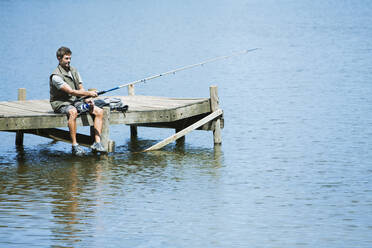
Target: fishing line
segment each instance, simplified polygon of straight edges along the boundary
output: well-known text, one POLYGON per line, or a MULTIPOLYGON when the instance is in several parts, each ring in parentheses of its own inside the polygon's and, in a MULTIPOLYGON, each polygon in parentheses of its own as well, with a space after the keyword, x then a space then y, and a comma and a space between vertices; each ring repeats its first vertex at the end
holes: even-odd
MULTIPOLYGON (((97 92, 98 96, 121 88, 126 87, 130 85, 134 85, 140 83, 144 83, 153 79, 168 75, 177 73, 177 72, 193 68, 193 67, 202 66, 205 64, 213 62, 220 60, 226 59, 240 55, 246 54, 254 51, 259 49, 261 48, 253 48, 255 49, 251 49, 245 50, 228 55, 216 57, 202 62, 185 66, 172 70, 162 73, 154 75, 141 79, 137 80, 124 84, 115 87, 110 89, 97 92)), ((90 96, 86 96, 75 101, 75 102, 89 98, 90 98, 90 96)))

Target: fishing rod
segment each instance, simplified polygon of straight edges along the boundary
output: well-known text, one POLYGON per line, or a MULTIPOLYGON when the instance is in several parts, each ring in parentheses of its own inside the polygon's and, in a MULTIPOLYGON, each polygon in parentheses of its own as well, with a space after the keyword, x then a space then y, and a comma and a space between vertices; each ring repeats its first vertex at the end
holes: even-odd
MULTIPOLYGON (((182 67, 169 71, 151 76, 141 79, 134 81, 121 85, 118 86, 111 89, 100 91, 96 94, 101 95, 127 86, 132 85, 139 83, 144 83, 147 81, 160 77, 171 74, 175 74, 177 72, 189 69, 195 67, 199 66, 219 60, 225 59, 236 56, 248 53, 259 49, 261 48, 253 48, 255 49, 250 49, 241 51, 230 55, 216 57, 202 62, 182 67)), ((77 100, 75 101, 80 101, 85 99, 90 98, 90 96, 86 96, 77 100)))

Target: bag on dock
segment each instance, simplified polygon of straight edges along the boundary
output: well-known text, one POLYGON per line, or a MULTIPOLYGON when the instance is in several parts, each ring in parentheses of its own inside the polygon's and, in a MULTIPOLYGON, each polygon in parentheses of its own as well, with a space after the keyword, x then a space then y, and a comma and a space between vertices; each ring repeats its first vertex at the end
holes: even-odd
POLYGON ((110 107, 110 110, 114 110, 124 112, 128 110, 128 105, 125 105, 123 102, 120 98, 103 98, 105 99, 100 99, 94 100, 94 104, 98 107, 102 108, 108 106, 110 107))

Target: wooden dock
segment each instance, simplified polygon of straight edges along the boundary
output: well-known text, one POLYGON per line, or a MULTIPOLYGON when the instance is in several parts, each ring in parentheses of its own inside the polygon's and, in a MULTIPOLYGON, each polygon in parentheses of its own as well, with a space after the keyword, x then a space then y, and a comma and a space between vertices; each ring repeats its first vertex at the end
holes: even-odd
MULTIPOLYGON (((115 143, 109 139, 109 126, 115 124, 121 124, 130 125, 131 137, 137 136, 137 126, 165 128, 171 128, 176 130, 176 134, 145 150, 147 151, 159 149, 173 141, 182 138, 188 133, 196 129, 213 131, 215 144, 221 144, 221 130, 223 127, 223 112, 219 107, 217 90, 217 86, 210 86, 210 98, 175 98, 135 95, 133 86, 128 86, 128 96, 114 96, 121 98, 125 104, 129 105, 129 109, 125 112, 112 111, 108 108, 104 108, 104 119, 103 128, 101 136, 102 142, 105 147, 109 152, 114 151, 115 143)), ((14 101, 0 102, 0 131, 16 132, 16 145, 21 146, 23 142, 24 133, 32 134, 53 139, 58 141, 71 142, 69 132, 58 128, 67 127, 67 117, 63 114, 57 114, 52 111, 49 100, 26 100, 26 89, 18 89, 18 101, 14 101)), ((82 114, 77 120, 77 126, 93 126, 93 119, 91 115, 87 114, 82 114)), ((92 130, 90 135, 77 134, 78 143, 85 146, 90 146, 93 142, 93 134, 92 130)))

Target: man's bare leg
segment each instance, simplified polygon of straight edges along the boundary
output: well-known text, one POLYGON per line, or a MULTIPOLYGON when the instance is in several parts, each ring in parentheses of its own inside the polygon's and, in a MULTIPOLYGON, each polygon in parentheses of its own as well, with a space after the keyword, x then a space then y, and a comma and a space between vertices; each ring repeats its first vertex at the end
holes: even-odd
POLYGON ((68 127, 70 132, 71 142, 72 140, 72 145, 76 145, 77 144, 76 133, 76 119, 78 115, 76 108, 72 108, 67 112, 69 112, 68 127))
POLYGON ((77 127, 76 123, 76 119, 78 115, 76 108, 72 108, 68 110, 69 114, 68 125, 69 128, 72 145, 72 152, 74 155, 81 156, 85 154, 85 151, 78 145, 76 137, 76 131, 77 127))
POLYGON ((94 122, 95 141, 95 142, 99 143, 101 140, 101 134, 103 122, 103 111, 101 108, 94 106, 92 113, 95 115, 94 122))

